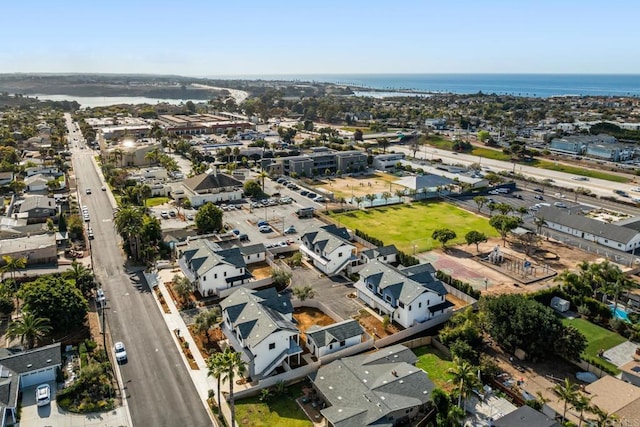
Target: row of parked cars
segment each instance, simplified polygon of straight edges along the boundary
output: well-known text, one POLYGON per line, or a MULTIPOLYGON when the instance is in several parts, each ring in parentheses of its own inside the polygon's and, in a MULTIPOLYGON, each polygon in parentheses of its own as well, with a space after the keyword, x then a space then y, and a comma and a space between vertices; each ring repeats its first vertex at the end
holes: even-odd
POLYGON ((283 178, 281 177, 276 180, 277 183, 282 185, 290 189, 295 190, 297 191, 300 187, 294 183, 291 182, 285 178, 283 178))
POLYGON ((284 204, 290 204, 295 201, 290 197, 286 197, 276 198, 272 197, 272 198, 254 201, 250 204, 252 208, 259 208, 284 204))

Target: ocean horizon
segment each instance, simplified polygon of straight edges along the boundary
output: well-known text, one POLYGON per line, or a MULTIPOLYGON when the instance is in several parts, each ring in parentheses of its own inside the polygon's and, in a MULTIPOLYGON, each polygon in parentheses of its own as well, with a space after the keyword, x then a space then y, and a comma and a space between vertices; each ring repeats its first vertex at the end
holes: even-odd
POLYGON ((207 78, 218 79, 273 80, 332 83, 348 86, 359 91, 363 89, 389 91, 405 91, 435 93, 472 94, 480 92, 520 96, 542 97, 565 96, 640 96, 640 75, 635 74, 470 74, 320 74, 298 75, 255 75, 233 76, 211 76, 207 78))

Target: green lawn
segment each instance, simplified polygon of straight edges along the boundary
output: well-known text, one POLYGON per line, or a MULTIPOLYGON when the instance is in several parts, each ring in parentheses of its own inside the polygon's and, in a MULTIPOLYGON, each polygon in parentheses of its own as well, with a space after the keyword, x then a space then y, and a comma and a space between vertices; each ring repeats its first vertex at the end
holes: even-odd
POLYGON ((598 357, 598 351, 601 349, 607 350, 620 344, 627 340, 618 334, 596 325, 584 319, 579 318, 569 319, 564 318, 562 321, 564 325, 570 325, 574 327, 584 334, 587 340, 587 347, 583 354, 584 359, 588 361, 592 359, 596 359, 600 362, 609 366, 616 371, 618 370, 616 366, 598 357))
POLYGON ((412 349, 413 353, 418 357, 417 367, 424 370, 437 387, 447 390, 451 385, 449 382, 453 376, 447 371, 454 366, 453 362, 449 360, 435 348, 431 346, 423 346, 412 349))
POLYGON ((287 393, 278 397, 273 397, 266 402, 261 402, 258 396, 240 400, 236 402, 236 419, 239 425, 245 426, 266 427, 276 426, 289 427, 312 427, 312 423, 300 408, 295 400, 303 395, 300 384, 287 387, 287 393))
POLYGON ((167 197, 153 197, 145 200, 147 201, 145 201, 147 207, 152 207, 164 204, 169 202, 170 199, 167 197))
POLYGON ((449 242, 449 246, 456 244, 465 243, 464 237, 467 232, 474 230, 483 232, 488 236, 494 237, 499 235, 489 224, 488 220, 444 202, 417 202, 410 205, 402 205, 352 211, 339 214, 329 213, 340 225, 346 226, 351 229, 358 229, 383 241, 386 245, 393 244, 399 249, 408 254, 413 254, 415 245, 415 252, 424 252, 440 245, 431 238, 433 231, 439 228, 449 228, 456 232, 458 238, 449 242))

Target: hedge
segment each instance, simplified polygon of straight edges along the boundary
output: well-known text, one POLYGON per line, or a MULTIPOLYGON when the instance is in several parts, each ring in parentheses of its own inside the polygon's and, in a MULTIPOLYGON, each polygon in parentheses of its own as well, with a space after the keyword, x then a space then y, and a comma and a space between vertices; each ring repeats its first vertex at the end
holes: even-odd
POLYGON ((440 280, 444 282, 477 300, 480 298, 481 292, 473 288, 470 284, 454 278, 441 270, 436 270, 436 277, 440 280))
MULTIPOLYGON (((419 264, 420 262, 417 258, 407 254, 402 251, 398 251, 398 259, 401 265, 406 267, 419 264)), ((382 247, 385 246, 383 241, 367 234, 357 229, 355 231, 355 235, 365 240, 378 247, 382 247)))

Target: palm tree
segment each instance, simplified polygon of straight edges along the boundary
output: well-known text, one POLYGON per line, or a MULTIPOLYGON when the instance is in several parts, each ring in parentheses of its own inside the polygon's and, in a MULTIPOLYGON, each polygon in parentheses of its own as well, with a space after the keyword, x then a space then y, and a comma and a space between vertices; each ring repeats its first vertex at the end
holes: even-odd
POLYGON ((140 231, 143 225, 143 215, 142 211, 139 207, 131 206, 126 206, 124 207, 120 207, 116 212, 114 218, 116 229, 129 246, 131 256, 136 260, 140 258, 140 246, 139 248, 140 231))
POLYGON ((217 381, 217 400, 218 406, 220 406, 221 380, 225 372, 226 368, 226 361, 224 357, 224 353, 218 352, 209 357, 206 362, 208 370, 208 376, 214 377, 217 381))
POLYGON ((356 196, 355 198, 354 196, 354 199, 356 203, 358 208, 360 208, 360 204, 363 202, 364 198, 360 196, 356 196))
POLYGON ((235 408, 233 392, 233 386, 236 375, 243 376, 246 370, 246 363, 241 359, 242 354, 233 350, 231 347, 227 347, 224 352, 225 370, 223 374, 223 380, 229 381, 229 400, 231 412, 231 425, 235 427, 235 408))
POLYGON ((537 234, 541 234, 542 230, 543 227, 547 225, 546 220, 545 221, 544 217, 540 217, 536 216, 533 221, 534 225, 536 226, 537 234))
POLYGON ((159 147, 156 146, 148 152, 146 153, 145 158, 147 161, 148 159, 151 165, 151 163, 156 164, 158 163, 160 159, 162 154, 160 151, 159 147))
POLYGON ((463 396, 465 400, 469 393, 477 382, 477 373, 476 368, 472 366, 469 362, 459 358, 454 358, 454 366, 448 370, 453 376, 452 381, 455 385, 459 383, 458 395, 458 405, 461 409, 463 396))
POLYGON ((0 269, 2 277, 8 271, 11 275, 12 291, 14 292, 16 299, 16 303, 17 311, 19 311, 19 299, 17 293, 17 283, 15 279, 15 274, 17 270, 24 269, 27 263, 27 258, 25 257, 15 258, 9 255, 3 255, 2 258, 4 265, 0 269))
POLYGON ((555 385, 552 389, 560 398, 560 399, 564 401, 564 405, 562 419, 562 424, 564 424, 566 417, 567 406, 574 403, 578 394, 577 388, 576 384, 570 382, 569 378, 565 378, 564 383, 560 383, 555 385))
POLYGON ((259 174, 258 176, 261 181, 262 190, 264 193, 264 190, 265 178, 269 176, 269 175, 266 171, 262 170, 259 174))
POLYGON ((141 205, 146 208, 146 200, 150 198, 152 194, 152 190, 150 186, 148 184, 144 184, 139 187, 138 196, 140 197, 141 201, 141 205))
POLYGON ((194 321, 194 325, 197 333, 204 333, 206 336, 207 342, 209 342, 209 331, 213 326, 217 324, 219 317, 219 309, 215 308, 211 309, 202 311, 195 317, 194 321))
POLYGON ((582 423, 584 419, 583 417, 584 411, 591 411, 591 401, 592 397, 589 397, 583 394, 579 393, 575 400, 573 404, 575 409, 580 413, 579 419, 579 423, 578 427, 581 427, 582 423))
POLYGON ((89 296, 93 288, 93 283, 94 276, 92 271, 88 268, 74 260, 71 265, 72 268, 64 273, 64 276, 74 280, 76 287, 78 287, 85 296, 89 296))
POLYGON ((376 196, 375 194, 369 194, 365 195, 366 200, 370 202, 370 207, 374 206, 373 205, 373 201, 375 201, 377 197, 376 196))
POLYGON ((462 426, 462 422, 465 417, 465 411, 461 408, 457 406, 451 406, 448 411, 446 415, 446 421, 448 426, 457 427, 462 426))
POLYGON ((390 192, 386 191, 382 193, 381 196, 385 201, 385 205, 387 204, 388 200, 388 199, 392 197, 392 194, 390 192))
POLYGON ((402 202, 405 194, 405 190, 403 189, 396 189, 394 192, 395 196, 398 197, 399 201, 402 202))
POLYGON ((316 294, 316 291, 309 285, 305 285, 307 286, 297 286, 293 287, 293 294, 301 301, 305 301, 305 300, 314 298, 316 294))
POLYGON ((36 340, 44 336, 52 330, 52 328, 49 323, 49 319, 45 318, 40 318, 29 312, 25 312, 21 318, 9 324, 7 331, 7 338, 12 339, 19 337, 22 344, 27 343, 28 350, 34 347, 36 340))
POLYGON ((597 416, 596 425, 598 427, 608 427, 612 425, 612 423, 618 419, 617 415, 611 414, 600 408, 596 405, 591 407, 590 412, 597 416))

